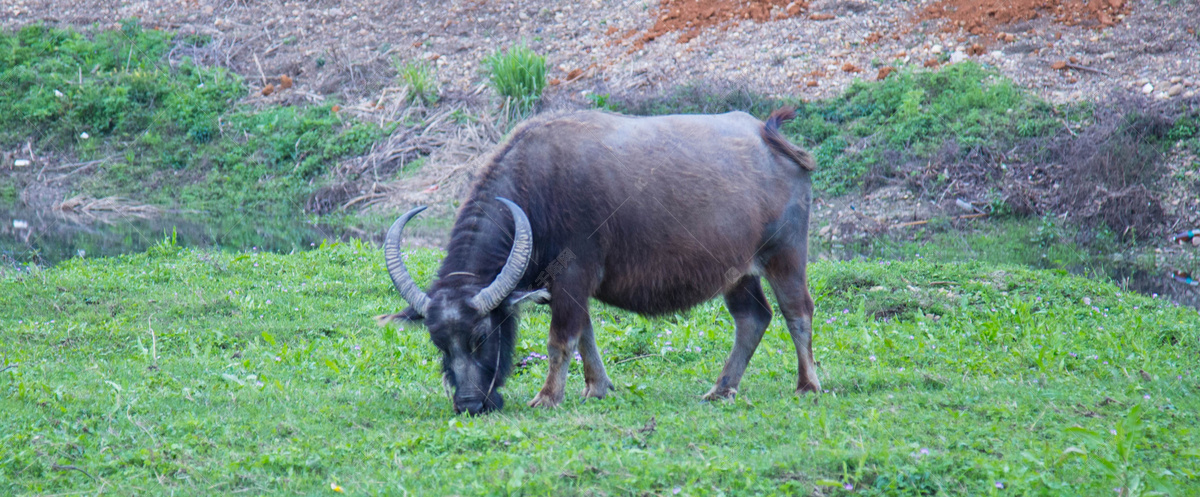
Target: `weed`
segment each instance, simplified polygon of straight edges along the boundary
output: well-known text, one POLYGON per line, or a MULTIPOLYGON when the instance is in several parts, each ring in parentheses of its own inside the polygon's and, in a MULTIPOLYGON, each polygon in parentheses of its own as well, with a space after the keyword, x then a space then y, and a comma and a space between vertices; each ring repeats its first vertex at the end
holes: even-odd
POLYGON ((523 113, 529 111, 540 98, 546 84, 546 64, 544 56, 538 54, 522 43, 502 51, 498 51, 484 59, 483 63, 489 73, 489 80, 494 90, 505 99, 506 104, 523 113))
POLYGON ((397 70, 401 83, 408 91, 407 97, 410 102, 419 102, 427 104, 434 104, 438 98, 438 88, 432 65, 426 61, 419 60, 402 63, 398 59, 394 59, 393 63, 397 70))
POLYGON ((616 106, 609 102, 610 96, 609 94, 588 93, 587 98, 593 107, 595 108, 607 110, 616 110, 616 106))

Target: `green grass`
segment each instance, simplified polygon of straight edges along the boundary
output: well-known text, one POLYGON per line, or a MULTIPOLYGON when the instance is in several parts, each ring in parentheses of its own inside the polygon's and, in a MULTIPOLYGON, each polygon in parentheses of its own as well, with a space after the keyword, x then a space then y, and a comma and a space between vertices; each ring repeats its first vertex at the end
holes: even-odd
MULTIPOLYGON (((706 403, 698 399, 714 381, 732 341, 732 322, 718 301, 664 319, 648 320, 596 304, 592 319, 617 393, 607 400, 582 403, 579 364, 573 364, 564 406, 550 412, 523 407, 544 380, 545 364, 534 360, 519 368, 504 392, 510 404, 502 413, 478 418, 455 416, 441 390, 437 353, 422 328, 377 328, 370 317, 403 307, 386 277, 381 251, 353 243, 289 255, 194 252, 165 241, 141 255, 65 262, 52 269, 0 277, 0 493, 16 495, 106 491, 119 494, 332 494, 331 483, 351 495, 452 494, 729 494, 906 495, 1115 495, 1149 495, 1150 490, 1190 496, 1200 490, 1199 378, 1200 318, 1197 312, 1122 291, 1111 285, 1054 273, 986 263, 938 264, 925 261, 813 263, 810 285, 817 301, 814 348, 826 394, 795 398, 795 354, 778 317, 752 360, 737 401, 706 403)), ((544 308, 529 308, 523 319, 517 357, 543 351, 549 316, 544 308)), ((418 250, 408 260, 418 282, 428 282, 442 254, 418 250)))
POLYGON ((396 59, 392 62, 396 68, 401 84, 408 89, 407 99, 411 102, 420 102, 433 105, 438 99, 438 88, 432 65, 423 60, 411 61, 403 63, 396 59))
POLYGON ((496 52, 484 59, 483 64, 487 69, 490 83, 494 90, 519 113, 528 112, 539 99, 547 84, 545 57, 536 53, 525 45, 521 44, 496 52))
POLYGON ((173 67, 166 59, 171 48, 206 43, 204 38, 177 39, 173 33, 144 29, 131 20, 120 30, 84 33, 32 24, 14 33, 0 32, 0 87, 0 147, 15 148, 28 141, 38 150, 76 155, 80 161, 107 159, 105 164, 75 187, 95 196, 120 195, 146 202, 219 212, 241 209, 294 210, 314 187, 314 181, 340 158, 361 153, 390 130, 344 118, 331 110, 335 103, 305 107, 267 107, 258 109, 237 104, 249 91, 240 77, 221 68, 196 65, 186 58, 173 67))
MULTIPOLYGON (((995 73, 972 62, 949 65, 938 71, 900 70, 882 82, 857 82, 838 98, 800 105, 797 119, 783 127, 793 139, 813 149, 821 165, 813 179, 821 190, 835 195, 850 192, 864 174, 874 169, 886 175, 897 174, 896 158, 930 158, 951 141, 963 152, 978 147, 1007 150, 1017 139, 1047 135, 1061 126, 1056 119, 1057 110, 995 73)), ((1072 120, 1083 119, 1087 110, 1068 110, 1072 120)))

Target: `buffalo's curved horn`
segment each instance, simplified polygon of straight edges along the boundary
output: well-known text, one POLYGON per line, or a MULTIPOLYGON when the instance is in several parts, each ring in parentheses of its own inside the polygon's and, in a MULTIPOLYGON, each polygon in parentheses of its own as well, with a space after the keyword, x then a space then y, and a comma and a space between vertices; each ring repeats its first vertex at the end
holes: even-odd
POLYGON ((430 303, 430 299, 416 284, 409 274, 403 260, 400 249, 401 234, 408 221, 427 208, 427 206, 420 206, 409 211, 394 222, 389 229, 385 238, 384 251, 387 268, 395 287, 404 299, 422 316, 426 316, 430 303))
POLYGON ((515 233, 511 250, 503 269, 492 283, 471 299, 470 305, 481 313, 486 313, 496 308, 516 287, 526 270, 532 250, 532 234, 529 221, 526 215, 519 206, 506 198, 495 197, 508 207, 514 219, 515 233))

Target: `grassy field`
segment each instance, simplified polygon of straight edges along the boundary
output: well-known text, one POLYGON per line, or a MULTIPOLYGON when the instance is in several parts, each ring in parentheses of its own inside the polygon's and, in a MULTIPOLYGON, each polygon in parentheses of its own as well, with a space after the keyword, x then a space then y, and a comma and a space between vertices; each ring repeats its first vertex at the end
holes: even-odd
MULTIPOLYGON (((581 372, 574 363, 566 403, 552 412, 523 407, 544 379, 545 364, 531 354, 544 352, 548 313, 529 307, 522 323, 516 374, 504 391, 510 403, 502 413, 476 418, 455 415, 441 389, 437 354, 422 328, 377 328, 370 318, 403 306, 387 279, 380 251, 363 245, 338 245, 290 255, 192 251, 165 241, 142 255, 64 262, 54 268, 0 278, 0 494, 208 495, 212 494, 397 495, 413 494, 878 495, 1194 495, 1200 490, 1199 378, 1200 314, 1059 272, 980 263, 936 264, 924 261, 815 263, 810 270, 817 307, 814 348, 826 394, 794 398, 795 356, 778 316, 758 349, 736 401, 707 403, 699 399, 715 378, 732 341, 732 323, 718 301, 669 318, 650 320, 602 306, 594 314, 598 340, 618 391, 605 401, 581 402, 581 372)), ((442 255, 437 251, 416 251, 409 263, 418 282, 427 282, 442 255)))

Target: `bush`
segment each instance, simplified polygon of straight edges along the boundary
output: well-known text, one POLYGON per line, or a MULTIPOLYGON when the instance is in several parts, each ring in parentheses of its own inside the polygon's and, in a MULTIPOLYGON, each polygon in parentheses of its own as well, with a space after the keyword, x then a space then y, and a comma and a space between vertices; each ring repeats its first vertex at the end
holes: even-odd
POLYGON ((540 97, 546 85, 546 65, 544 57, 537 54, 524 45, 518 45, 501 52, 497 52, 485 59, 484 64, 490 74, 490 83, 498 94, 505 98, 506 102, 522 112, 530 110, 540 97))
POLYGON ((420 60, 401 63, 397 59, 393 61, 403 86, 408 89, 407 99, 413 103, 422 102, 430 105, 438 100, 438 89, 436 79, 433 74, 433 67, 428 62, 420 60))

